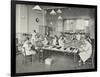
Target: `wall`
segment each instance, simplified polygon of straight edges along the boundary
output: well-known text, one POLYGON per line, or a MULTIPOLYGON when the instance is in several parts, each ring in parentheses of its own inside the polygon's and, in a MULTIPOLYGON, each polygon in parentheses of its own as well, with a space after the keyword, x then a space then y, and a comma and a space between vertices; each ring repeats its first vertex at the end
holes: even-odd
POLYGON ((89 30, 91 38, 94 38, 95 36, 95 10, 93 9, 91 9, 89 14, 90 16, 90 21, 88 30, 89 30))
POLYGON ((34 7, 31 5, 17 5, 16 8, 16 32, 19 33, 31 33, 33 29, 34 30, 37 30, 35 31, 42 33, 40 32, 44 33, 44 31, 45 31, 43 26, 45 26, 46 25, 44 11, 38 11, 31 9, 34 7), (36 18, 40 19, 39 20, 39 22, 36 22, 36 18))
MULTIPOLYGON (((88 29, 87 29, 89 32, 91 36, 91 38, 94 38, 94 25, 93 21, 94 23, 94 18, 93 13, 94 15, 94 10, 93 9, 83 8, 70 8, 72 9, 68 8, 63 8, 65 9, 60 9, 62 10, 62 14, 59 14, 64 18, 62 19, 75 18, 80 18, 89 19, 90 20, 89 24, 90 22, 88 29)), ((58 23, 59 24, 62 26, 63 26, 63 22, 60 21, 59 23, 59 20, 56 18, 60 15, 58 14, 54 16, 53 16, 49 14, 51 10, 48 10, 48 13, 46 17, 47 17, 47 25, 53 27, 53 28, 57 28, 58 25, 59 27, 58 23), (51 20, 53 23, 53 25, 50 25, 51 20)), ((54 29, 54 31, 57 31, 57 29, 54 29)), ((59 32, 56 32, 56 35, 58 33, 59 35, 59 32)), ((54 10, 57 11, 57 9, 54 10)), ((63 32, 63 29, 62 30, 63 32)))
POLYGON ((44 28, 42 27, 46 25, 45 20, 45 18, 44 11, 39 11, 31 9, 34 7, 32 6, 28 6, 29 11, 28 9, 29 13, 29 32, 33 32, 31 31, 35 29, 36 31, 41 33, 41 31, 42 29, 40 28, 44 28), (39 22, 36 22, 36 18, 40 19, 39 20, 39 22))
POLYGON ((25 5, 21 5, 17 4, 16 7, 16 32, 19 33, 27 33, 28 32, 27 27, 28 29, 28 23, 27 25, 28 21, 27 23, 28 19, 27 10, 27 6, 25 5))
MULTIPOLYGON (((39 11, 37 11, 32 9, 33 7, 33 5, 17 5, 16 8, 16 32, 19 33, 17 32, 22 33, 31 33, 33 29, 34 30, 35 30, 40 33, 44 34, 45 32, 45 27, 46 25, 50 27, 52 27, 53 31, 53 35, 54 34, 60 35, 59 34, 60 31, 57 30, 61 30, 57 27, 59 26, 63 26, 63 21, 59 20, 58 21, 58 16, 60 15, 64 18, 62 19, 75 18, 86 18, 90 19, 90 23, 88 28, 87 26, 87 29, 91 36, 91 38, 94 38, 94 18, 93 14, 94 16, 94 11, 93 9, 83 8, 70 8, 72 9, 66 8, 60 10, 62 10, 62 14, 58 14, 57 12, 57 15, 50 15, 50 11, 52 10, 47 10, 47 14, 45 16, 44 11, 45 10, 39 11), (36 18, 40 19, 39 20, 39 22, 36 22, 36 18), (51 21, 53 24, 50 24, 51 21)), ((57 11, 57 9, 54 10, 57 11)), ((64 30, 62 29, 61 29, 62 31, 64 30)))

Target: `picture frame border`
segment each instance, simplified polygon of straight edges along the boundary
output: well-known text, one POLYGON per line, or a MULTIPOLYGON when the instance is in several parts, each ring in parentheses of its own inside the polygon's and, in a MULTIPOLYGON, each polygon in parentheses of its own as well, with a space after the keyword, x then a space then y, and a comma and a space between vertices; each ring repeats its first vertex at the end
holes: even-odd
POLYGON ((89 5, 75 4, 69 4, 65 3, 67 4, 61 3, 57 3, 43 2, 39 2, 35 1, 37 2, 33 1, 21 1, 11 0, 11 76, 22 76, 37 75, 41 75, 56 74, 60 74, 64 73, 62 74, 69 73, 73 73, 88 72, 94 72, 92 71, 96 72, 97 70, 97 5, 89 5), (16 4, 21 4, 32 5, 36 4, 43 5, 47 5, 51 6, 49 5, 53 6, 51 5, 56 6, 60 6, 71 7, 86 8, 94 8, 95 10, 95 29, 94 27, 95 31, 94 30, 95 34, 95 61, 94 59, 95 63, 94 61, 95 64, 94 69, 83 69, 79 70, 81 69, 75 70, 64 70, 60 71, 62 70, 58 71, 53 71, 41 72, 37 72, 23 73, 16 73, 16 51, 15 53, 16 49, 16 4))

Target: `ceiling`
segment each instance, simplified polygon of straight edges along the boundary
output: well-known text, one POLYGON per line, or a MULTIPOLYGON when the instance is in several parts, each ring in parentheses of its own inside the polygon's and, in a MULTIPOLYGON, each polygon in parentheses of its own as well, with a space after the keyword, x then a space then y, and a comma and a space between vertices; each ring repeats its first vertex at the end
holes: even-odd
POLYGON ((65 8, 67 7, 60 7, 56 6, 58 7, 54 6, 39 6, 43 9, 56 9, 65 8))
MULTIPOLYGON (((64 7, 54 6, 42 6, 40 5, 41 8, 45 10, 48 9, 58 9, 62 8, 66 8, 68 7, 64 7)), ((33 6, 34 8, 34 5, 33 6)))

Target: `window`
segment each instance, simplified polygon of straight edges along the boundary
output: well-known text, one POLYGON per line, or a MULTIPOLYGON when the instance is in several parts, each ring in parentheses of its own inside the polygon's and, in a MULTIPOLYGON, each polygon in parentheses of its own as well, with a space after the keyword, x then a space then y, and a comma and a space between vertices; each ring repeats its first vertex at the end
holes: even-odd
POLYGON ((65 32, 69 31, 73 31, 82 30, 86 31, 87 26, 89 26, 89 19, 66 19, 64 22, 64 30, 65 32))

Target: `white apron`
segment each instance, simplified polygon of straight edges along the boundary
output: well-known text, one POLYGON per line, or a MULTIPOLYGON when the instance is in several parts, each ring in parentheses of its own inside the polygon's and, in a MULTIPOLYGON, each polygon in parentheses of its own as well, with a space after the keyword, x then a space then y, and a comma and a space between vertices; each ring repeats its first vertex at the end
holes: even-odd
POLYGON ((79 55, 82 61, 84 62, 90 58, 92 53, 92 48, 91 44, 87 41, 85 39, 85 43, 87 44, 81 46, 83 51, 79 53, 79 55))
POLYGON ((46 37, 42 43, 45 45, 49 44, 48 43, 48 39, 47 41, 46 37))
POLYGON ((35 40, 36 34, 37 33, 33 33, 32 35, 32 39, 35 40))
POLYGON ((59 39, 58 41, 59 43, 59 47, 60 45, 63 49, 64 48, 64 44, 63 40, 59 39))
POLYGON ((22 51, 23 53, 24 56, 26 52, 26 55, 35 55, 37 53, 35 51, 30 48, 32 47, 29 47, 27 43, 29 42, 27 41, 26 41, 23 46, 24 49, 25 47, 25 53, 24 50, 22 51))
POLYGON ((57 39, 53 39, 53 45, 56 45, 57 44, 57 40, 56 42, 57 39))
POLYGON ((76 36, 77 40, 80 40, 81 36, 79 34, 77 35, 76 36))
POLYGON ((37 33, 33 33, 32 35, 31 42, 33 46, 35 44, 36 34, 37 33))

